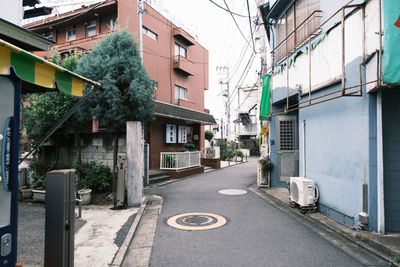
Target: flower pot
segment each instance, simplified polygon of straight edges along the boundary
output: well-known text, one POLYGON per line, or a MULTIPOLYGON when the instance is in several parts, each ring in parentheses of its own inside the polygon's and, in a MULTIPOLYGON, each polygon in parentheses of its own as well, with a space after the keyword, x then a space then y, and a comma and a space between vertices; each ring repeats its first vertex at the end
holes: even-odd
POLYGON ((23 189, 22 191, 21 189, 23 199, 28 199, 32 198, 33 193, 32 190, 33 189, 23 189))
POLYGON ((82 202, 82 205, 86 205, 90 204, 91 200, 91 194, 92 190, 90 189, 82 189, 78 191, 78 193, 82 202))
POLYGON ((46 192, 45 190, 32 190, 33 196, 33 200, 39 202, 45 202, 45 198, 46 192))

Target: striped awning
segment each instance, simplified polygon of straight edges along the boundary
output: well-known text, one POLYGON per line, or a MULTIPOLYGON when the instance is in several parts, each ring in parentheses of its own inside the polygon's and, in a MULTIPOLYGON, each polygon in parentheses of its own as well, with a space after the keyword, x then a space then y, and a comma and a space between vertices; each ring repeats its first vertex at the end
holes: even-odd
POLYGON ((0 74, 9 75, 12 67, 19 78, 24 81, 43 87, 53 89, 57 89, 66 94, 76 96, 83 96, 83 92, 86 88, 86 84, 90 84, 96 87, 100 87, 100 84, 63 68, 57 65, 32 54, 9 43, 0 39, 0 74))

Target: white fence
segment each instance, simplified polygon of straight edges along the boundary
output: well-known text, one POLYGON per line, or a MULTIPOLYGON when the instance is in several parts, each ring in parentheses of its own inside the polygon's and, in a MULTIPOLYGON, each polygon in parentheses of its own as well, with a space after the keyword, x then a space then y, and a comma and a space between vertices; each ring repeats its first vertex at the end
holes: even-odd
POLYGON ((200 151, 196 151, 192 152, 161 152, 160 155, 160 169, 172 170, 176 170, 188 168, 198 166, 200 166, 200 151))

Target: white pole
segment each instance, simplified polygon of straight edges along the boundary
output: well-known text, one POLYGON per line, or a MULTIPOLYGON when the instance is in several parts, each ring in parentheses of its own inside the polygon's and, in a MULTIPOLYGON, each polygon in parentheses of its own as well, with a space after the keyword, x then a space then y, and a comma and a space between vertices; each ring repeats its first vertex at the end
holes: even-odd
POLYGON ((139 26, 139 41, 141 62, 143 65, 143 39, 142 32, 143 28, 142 21, 142 13, 144 12, 143 1, 144 0, 138 0, 138 8, 139 26))
POLYGON ((305 141, 305 120, 303 120, 302 123, 302 167, 303 177, 306 178, 306 159, 305 157, 306 155, 305 150, 306 152, 305 141))
POLYGON ((378 206, 378 231, 381 235, 385 233, 385 223, 384 202, 384 177, 383 160, 383 146, 382 115, 382 92, 380 89, 377 93, 377 184, 378 206))

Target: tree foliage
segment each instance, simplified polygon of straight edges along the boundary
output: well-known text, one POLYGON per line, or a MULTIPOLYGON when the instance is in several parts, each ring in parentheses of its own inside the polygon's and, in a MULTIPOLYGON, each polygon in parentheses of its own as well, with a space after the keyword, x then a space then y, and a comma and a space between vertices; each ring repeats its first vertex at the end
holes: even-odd
POLYGON ((212 138, 213 140, 214 134, 212 131, 207 130, 205 132, 205 139, 206 139, 211 142, 212 138))
POLYGON ((142 65, 141 60, 131 34, 125 31, 121 31, 111 35, 102 40, 99 45, 81 59, 77 67, 76 72, 88 78, 96 81, 102 84, 102 90, 97 90, 89 100, 87 105, 88 111, 92 116, 96 116, 101 125, 111 125, 117 128, 125 127, 126 121, 133 120, 148 122, 152 120, 153 116, 153 104, 152 100, 153 84, 142 65))
MULTIPOLYGON (((59 91, 54 92, 29 94, 24 101, 28 103, 23 106, 22 111, 24 118, 23 124, 30 140, 37 141, 55 124, 61 119, 63 115, 67 113, 78 100, 76 97, 64 94, 59 91)), ((62 59, 59 53, 55 50, 54 50, 50 61, 60 66, 69 70, 74 71, 81 56, 81 54, 71 51, 62 59)), ((70 120, 71 122, 76 120, 70 120)))

